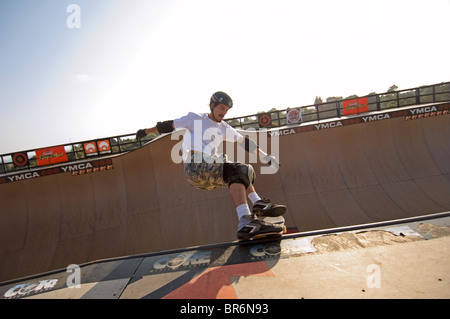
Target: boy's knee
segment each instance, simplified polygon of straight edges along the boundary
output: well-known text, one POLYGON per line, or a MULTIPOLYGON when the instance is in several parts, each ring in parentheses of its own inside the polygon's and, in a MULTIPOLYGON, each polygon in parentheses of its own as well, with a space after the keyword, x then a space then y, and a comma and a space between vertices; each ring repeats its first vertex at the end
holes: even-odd
POLYGON ((230 185, 234 183, 239 183, 244 185, 246 189, 252 184, 254 183, 256 176, 255 172, 253 168, 250 164, 234 163, 224 163, 224 180, 230 185))

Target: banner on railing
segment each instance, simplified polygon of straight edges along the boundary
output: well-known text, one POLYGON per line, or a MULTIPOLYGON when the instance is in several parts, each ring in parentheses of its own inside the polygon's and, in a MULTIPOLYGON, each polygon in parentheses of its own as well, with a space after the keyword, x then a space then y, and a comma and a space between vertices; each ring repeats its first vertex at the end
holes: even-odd
POLYGON ((89 156, 98 155, 96 143, 94 141, 92 142, 84 143, 83 145, 86 156, 89 156))
POLYGON ((343 115, 357 114, 359 113, 368 112, 369 110, 368 97, 361 97, 363 98, 359 98, 348 100, 343 100, 342 105, 343 103, 343 115))
POLYGON ((107 139, 103 140, 97 141, 98 151, 99 149, 100 154, 104 154, 111 153, 111 148, 110 141, 107 139))
POLYGON ((12 159, 15 167, 23 167, 29 164, 29 159, 27 153, 23 152, 13 153, 12 159))
POLYGON ((258 114, 258 120, 259 126, 260 128, 269 127, 272 125, 272 121, 271 116, 269 113, 262 113, 258 114))
POLYGON ((72 176, 77 176, 84 175, 97 172, 109 171, 113 169, 113 164, 112 159, 108 158, 104 159, 94 160, 88 162, 84 162, 63 164, 54 167, 37 169, 38 170, 23 171, 23 170, 15 174, 0 177, 0 184, 12 182, 21 181, 46 176, 63 173, 71 173, 72 176))
POLYGON ((288 108, 286 112, 287 116, 287 124, 298 124, 302 122, 301 108, 288 108))
POLYGON ((86 156, 95 156, 99 154, 104 154, 111 153, 111 148, 110 143, 108 139, 104 139, 106 140, 93 141, 89 142, 83 144, 86 156))
POLYGON ((65 162, 69 161, 68 160, 68 159, 64 146, 56 146, 54 147, 46 148, 35 150, 37 163, 39 167, 40 166, 58 163, 65 162))

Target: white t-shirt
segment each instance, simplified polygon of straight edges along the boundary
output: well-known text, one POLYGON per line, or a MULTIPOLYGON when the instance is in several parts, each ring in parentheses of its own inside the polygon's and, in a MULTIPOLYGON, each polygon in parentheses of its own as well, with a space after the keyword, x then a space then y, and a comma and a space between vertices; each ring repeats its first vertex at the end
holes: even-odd
POLYGON ((242 138, 243 136, 227 123, 223 121, 219 123, 210 119, 206 113, 199 114, 191 112, 184 116, 174 120, 174 126, 175 130, 186 129, 183 140, 182 149, 184 161, 190 156, 191 151, 195 151, 215 156, 219 155, 219 146, 224 141, 235 142, 242 138))

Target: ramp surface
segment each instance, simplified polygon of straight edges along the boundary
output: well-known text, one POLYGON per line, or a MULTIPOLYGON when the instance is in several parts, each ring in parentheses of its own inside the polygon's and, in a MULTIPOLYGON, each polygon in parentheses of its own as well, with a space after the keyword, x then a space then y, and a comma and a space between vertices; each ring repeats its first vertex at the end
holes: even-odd
MULTIPOLYGON (((165 136, 133 152, 111 158, 112 169, 76 176, 66 173, 0 184, 0 259, 0 281, 8 280, 101 259, 231 241, 235 239, 237 218, 227 190, 197 191, 185 181, 182 164, 174 164, 171 159, 171 150, 179 141, 165 136)), ((370 121, 337 120, 333 126, 317 122, 315 130, 307 131, 304 126, 287 128, 278 132, 281 169, 274 175, 259 174, 261 165, 254 165, 258 174, 255 185, 259 195, 287 205, 286 227, 300 231, 306 231, 396 219, 442 212, 450 210, 450 118, 446 115, 407 120, 405 116, 389 116, 377 115, 370 121)))
MULTIPOLYGON (((157 303, 159 307, 166 305, 164 312, 176 315, 186 312, 188 306, 191 313, 197 310, 194 305, 200 305, 190 299, 227 299, 226 303, 214 302, 215 314, 230 313, 233 302, 229 299, 254 299, 250 304, 266 307, 272 313, 286 312, 286 306, 275 310, 272 302, 266 299, 339 298, 450 298, 450 256, 446 253, 450 247, 450 212, 443 214, 423 216, 419 221, 395 222, 378 227, 372 224, 355 227, 353 231, 341 229, 325 230, 316 235, 306 233, 289 235, 277 240, 270 240, 241 244, 234 242, 100 261, 83 265, 75 270, 71 269, 0 285, 0 298, 11 299, 19 298, 48 299, 179 299, 178 303, 165 304, 157 303)), ((250 307, 249 311, 262 311, 250 307)), ((236 311, 247 310, 239 307, 236 311)))

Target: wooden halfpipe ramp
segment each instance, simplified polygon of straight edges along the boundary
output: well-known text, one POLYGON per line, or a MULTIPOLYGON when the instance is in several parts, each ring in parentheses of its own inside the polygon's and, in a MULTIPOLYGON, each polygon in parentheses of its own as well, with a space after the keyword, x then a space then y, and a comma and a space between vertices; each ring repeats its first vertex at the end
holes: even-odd
MULTIPOLYGON (((100 259, 173 249, 235 240, 237 217, 227 190, 197 191, 185 181, 182 166, 171 161, 171 149, 180 141, 164 136, 135 151, 109 159, 110 167, 106 170, 84 174, 64 173, 0 184, 0 281, 3 281, 100 259)), ((279 137, 280 170, 274 175, 259 174, 261 165, 254 165, 258 174, 255 185, 259 195, 288 206, 286 217, 288 228, 305 231, 396 219, 442 212, 450 210, 450 116, 446 115, 409 120, 404 116, 390 116, 382 113, 358 121, 340 120, 306 126, 292 127, 270 133, 279 137)))

